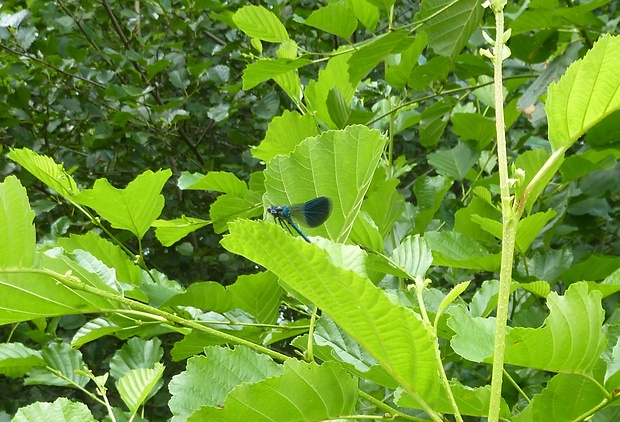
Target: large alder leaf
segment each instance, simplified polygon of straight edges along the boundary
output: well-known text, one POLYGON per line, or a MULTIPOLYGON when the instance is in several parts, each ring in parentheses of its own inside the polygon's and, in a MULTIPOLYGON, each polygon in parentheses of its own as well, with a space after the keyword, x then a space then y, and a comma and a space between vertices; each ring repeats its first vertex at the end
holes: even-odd
POLYGON ((548 99, 546 108, 549 124, 549 140, 554 151, 567 148, 575 142, 590 128, 620 107, 620 40, 620 36, 614 36, 607 34, 600 38, 583 58, 573 63, 558 83, 549 85, 548 99))
POLYGON ((93 209, 111 223, 113 227, 130 231, 137 237, 141 239, 154 221, 160 215, 164 205, 164 198, 161 194, 161 190, 168 179, 173 173, 169 170, 165 170, 154 173, 148 170, 129 183, 125 189, 118 189, 114 187, 105 179, 98 179, 95 183, 93 188, 84 190, 74 197, 77 202, 93 209))
POLYGON ((108 267, 115 269, 116 278, 120 281, 137 286, 140 285, 142 276, 140 268, 124 253, 120 247, 103 238, 91 231, 83 235, 77 235, 73 234, 67 238, 59 238, 57 244, 70 253, 79 250, 88 251, 88 253, 99 260, 108 267))
POLYGON ((177 184, 181 190, 210 190, 232 194, 238 196, 243 196, 248 190, 246 183, 237 177, 234 173, 221 171, 211 171, 206 174, 183 172, 179 178, 177 184))
POLYGON ((149 369, 154 367, 154 365, 160 361, 163 355, 164 351, 161 345, 161 341, 158 337, 150 340, 144 340, 133 336, 127 343, 122 346, 121 350, 117 350, 109 363, 110 369, 110 374, 118 381, 132 370, 137 369, 149 369))
MULTIPOLYGON (((602 331, 604 312, 601 306, 601 293, 597 291, 589 292, 586 282, 572 284, 563 297, 552 291, 547 298, 549 315, 542 327, 538 328, 515 327, 509 329, 506 339, 506 363, 529 368, 536 368, 547 371, 558 372, 583 372, 591 370, 598 361, 607 341, 602 331)), ((494 319, 472 318, 461 308, 450 311, 452 317, 447 324, 456 332, 451 342, 456 353, 470 360, 479 362, 483 361, 491 362, 493 350, 494 319)))
POLYGON ((481 0, 424 0, 421 4, 420 13, 416 16, 418 20, 430 18, 424 25, 423 28, 429 35, 429 44, 436 53, 443 56, 447 56, 453 59, 458 55, 468 41, 470 37, 479 27, 484 11, 481 0), (432 17, 430 16, 438 12, 440 13, 432 17))
POLYGON ((35 247, 36 237, 33 222, 35 213, 31 210, 25 188, 15 176, 9 176, 0 185, 0 268, 15 267, 29 267, 33 265, 35 258, 35 247))
POLYGON ((44 421, 67 422, 95 422, 96 420, 92 415, 86 405, 82 403, 73 402, 63 396, 51 403, 39 401, 19 409, 12 421, 15 422, 35 422, 44 421))
POLYGON ((328 98, 334 87, 337 87, 343 98, 343 101, 348 105, 352 100, 360 80, 349 80, 349 65, 348 61, 353 53, 349 48, 343 47, 336 51, 336 55, 329 59, 326 67, 319 71, 319 77, 315 80, 311 80, 306 87, 304 93, 305 100, 309 113, 314 113, 316 119, 324 123, 331 128, 337 128, 337 126, 332 120, 328 108, 328 98))
POLYGON ((188 422, 214 421, 239 422, 308 421, 336 420, 340 416, 347 416, 354 413, 357 396, 357 380, 347 373, 339 364, 327 362, 320 365, 292 359, 285 362, 284 371, 281 375, 263 380, 253 384, 247 383, 238 386, 229 393, 221 407, 204 407, 189 417, 188 422))
POLYGON ((26 373, 31 371, 33 367, 39 366, 43 366, 47 364, 43 358, 40 351, 29 348, 20 343, 0 343, 0 373, 8 378, 18 378, 23 377, 26 373))
POLYGON ((185 421, 191 414, 202 406, 214 406, 221 405, 230 391, 242 383, 255 383, 269 377, 273 377, 282 373, 283 367, 277 364, 267 356, 258 354, 243 346, 238 346, 233 350, 217 347, 209 347, 204 350, 205 356, 196 356, 188 360, 185 371, 173 377, 169 385, 169 390, 172 396, 169 402, 169 407, 173 415, 172 422, 185 421))
POLYGON ((65 171, 62 164, 58 164, 50 157, 38 154, 28 149, 25 148, 21 149, 15 149, 10 151, 7 157, 15 161, 48 186, 53 189, 65 198, 71 197, 79 192, 77 185, 73 178, 65 171))
POLYGON ((385 144, 385 140, 378 131, 357 125, 348 127, 341 131, 328 131, 315 138, 308 138, 297 147, 290 156, 277 156, 269 162, 265 171, 265 184, 267 191, 265 197, 266 205, 286 205, 304 202, 319 196, 328 196, 333 202, 333 210, 331 216, 323 226, 308 230, 312 233, 320 233, 338 241, 343 241, 348 237, 365 195, 368 189, 385 144))
POLYGON ((589 292, 586 283, 575 283, 569 287, 564 296, 559 296, 554 292, 550 293, 547 299, 550 314, 542 328, 524 328, 520 327, 511 329, 506 338, 507 347, 506 352, 506 362, 510 364, 556 372, 581 371, 591 370, 598 360, 606 344, 606 338, 602 331, 602 326, 605 314, 601 306, 601 293, 596 291, 589 292))
MULTIPOLYGON (((535 396, 524 410, 512 420, 516 422, 545 421, 551 420, 556 421, 569 421, 584 420, 583 416, 589 413, 609 397, 593 377, 580 374, 562 373, 557 375, 547 383, 543 391, 535 396)), ((614 420, 603 418, 599 419, 595 417, 593 420, 614 420)))
POLYGON ((275 14, 262 6, 257 6, 249 5, 240 9, 234 14, 233 19, 234 23, 248 36, 269 42, 279 43, 289 40, 286 29, 275 14))
MULTIPOLYGON (((377 361, 350 336, 330 319, 328 315, 324 314, 318 319, 313 339, 314 341, 313 350, 314 356, 325 362, 330 361, 337 361, 351 372, 367 380, 370 380, 390 388, 397 388, 399 384, 379 365, 377 361)), ((298 337, 293 340, 292 344, 302 350, 306 351, 308 338, 306 334, 298 337)))
POLYGON ((41 356, 46 361, 46 367, 35 367, 28 375, 24 383, 27 385, 42 385, 65 386, 72 387, 79 386, 84 387, 89 381, 88 377, 75 371, 83 370, 85 365, 82 354, 79 350, 73 349, 68 343, 62 342, 57 342, 43 348, 41 356), (49 368, 60 373, 58 374, 49 370, 49 368))
POLYGON ((259 145, 252 149, 252 155, 257 158, 262 160, 267 163, 274 157, 279 154, 289 155, 299 143, 308 137, 320 135, 314 116, 308 114, 302 115, 295 111, 291 111, 285 110, 281 116, 276 117, 270 122, 264 139, 259 145))
POLYGON ((349 74, 351 83, 357 85, 357 83, 373 69, 391 52, 404 40, 407 35, 406 31, 401 30, 387 33, 359 47, 352 55, 348 61, 349 69, 349 74))
POLYGON ((277 275, 290 288, 312 302, 353 338, 405 389, 426 401, 434 399, 440 388, 434 352, 434 344, 420 317, 409 309, 392 303, 386 294, 368 279, 333 264, 325 251, 300 239, 295 239, 276 225, 258 221, 238 221, 230 224, 230 234, 223 239, 222 244, 229 251, 243 256, 263 266, 277 275))
POLYGON ((437 145, 445 129, 449 122, 450 114, 458 102, 457 98, 451 97, 447 97, 426 108, 422 113, 420 124, 420 141, 423 146, 430 147, 437 145))
POLYGON ((163 384, 162 378, 165 368, 163 364, 157 362, 152 369, 148 368, 133 369, 118 381, 117 388, 122 400, 133 414, 137 412, 140 406, 152 395, 160 389, 163 384))
MULTIPOLYGON (((456 379, 449 380, 451 390, 461 415, 475 416, 483 418, 488 415, 490 400, 491 386, 487 385, 482 387, 473 388, 463 385, 456 379)), ((454 410, 447 394, 441 394, 436 402, 433 403, 433 410, 443 413, 453 414, 454 410)), ((407 407, 420 408, 419 404, 408 395, 397 392, 395 395, 397 405, 401 407, 407 407)), ((510 420, 510 409, 503 398, 501 401, 501 415, 504 420, 510 420)))
POLYGON ((343 3, 331 3, 312 12, 308 18, 302 23, 346 39, 350 37, 357 27, 357 20, 352 9, 343 3))
POLYGON ((63 315, 80 314, 115 308, 117 305, 99 296, 81 291, 70 289, 59 283, 49 274, 34 266, 36 261, 43 268, 55 271, 59 274, 71 273, 85 276, 80 281, 95 287, 113 293, 118 293, 109 287, 99 276, 86 270, 76 262, 61 254, 60 248, 41 254, 35 260, 35 230, 33 225, 34 213, 30 210, 25 190, 14 176, 9 176, 0 186, 0 261, 0 325, 40 318, 63 315))
POLYGON ((243 75, 243 90, 250 90, 262 82, 266 81, 285 74, 311 63, 311 61, 307 59, 297 59, 293 60, 289 59, 280 59, 276 60, 264 58, 255 62, 248 64, 243 75))

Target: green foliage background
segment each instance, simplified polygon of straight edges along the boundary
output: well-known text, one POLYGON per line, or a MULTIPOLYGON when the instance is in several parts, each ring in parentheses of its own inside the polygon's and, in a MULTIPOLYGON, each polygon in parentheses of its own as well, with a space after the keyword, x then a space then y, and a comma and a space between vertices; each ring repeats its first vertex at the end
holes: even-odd
POLYGON ((0 411, 5 419, 28 420, 65 412, 80 420, 315 420, 390 413, 398 420, 485 417, 493 405, 509 420, 577 420, 593 414, 597 420, 614 420, 620 350, 618 337, 620 144, 620 89, 617 3, 605 0, 568 4, 551 1, 509 2, 505 9, 511 55, 504 64, 505 123, 514 211, 524 214, 517 227, 502 403, 492 404, 489 393, 503 221, 500 204, 491 62, 479 49, 491 49, 481 28, 493 35, 494 15, 477 0, 278 2, 249 6, 242 2, 86 2, 70 1, 4 1, 0 6, 0 200, 0 340, 0 411), (268 205, 298 203, 323 195, 333 199, 334 211, 324 226, 307 230, 314 244, 295 239, 276 225, 256 220, 268 205))

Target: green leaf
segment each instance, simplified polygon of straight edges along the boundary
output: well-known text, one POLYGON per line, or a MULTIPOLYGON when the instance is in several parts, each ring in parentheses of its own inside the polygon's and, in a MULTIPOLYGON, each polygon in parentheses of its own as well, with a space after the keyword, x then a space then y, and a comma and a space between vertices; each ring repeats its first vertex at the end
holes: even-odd
POLYGON ((349 69, 349 77, 350 81, 355 87, 360 80, 365 76, 404 40, 407 35, 407 31, 400 30, 387 33, 376 38, 359 48, 353 53, 348 61, 349 69))
POLYGON ((277 277, 273 274, 269 272, 262 272, 256 274, 239 276, 234 284, 227 287, 227 291, 232 295, 232 299, 236 307, 245 311, 254 316, 259 323, 268 324, 275 324, 279 315, 279 309, 284 291, 277 282, 277 277))
POLYGON ((476 142, 476 146, 478 150, 481 150, 488 146, 495 136, 495 123, 494 121, 476 113, 455 113, 451 118, 453 125, 453 131, 455 134, 460 136, 463 141, 471 140, 476 142))
MULTIPOLYGON (((0 280, 0 297, 5 298, 0 314, 0 325, 44 317, 89 313, 118 308, 119 304, 97 295, 77 290, 68 289, 49 274, 39 272, 35 273, 25 271, 12 274, 3 274, 0 280)), ((68 257, 61 255, 61 248, 56 248, 38 256, 38 261, 42 267, 60 274, 71 273, 78 276, 82 282, 96 288, 113 293, 118 293, 118 291, 106 285, 101 278, 85 269, 68 257)))
POLYGON ((382 367, 404 388, 425 398, 433 397, 438 391, 438 379, 433 344, 420 317, 409 309, 394 304, 368 279, 331 263, 326 253, 315 245, 293 238, 276 225, 258 221, 238 221, 231 224, 231 233, 222 240, 223 246, 230 251, 243 256, 274 272, 285 284, 312 302, 325 313, 377 360, 382 367))
POLYGON ((281 374, 283 370, 282 366, 278 365, 265 355, 258 354, 243 346, 238 346, 233 350, 217 347, 210 347, 205 350, 205 356, 193 357, 188 360, 185 371, 173 377, 169 385, 169 390, 172 396, 168 404, 175 420, 186 420, 191 413, 203 406, 215 406, 223 404, 229 392, 241 383, 252 383, 281 374))
POLYGON ((382 245, 384 239, 392 230, 396 221, 402 216, 405 206, 403 198, 399 193, 397 189, 400 180, 393 178, 387 178, 385 167, 379 167, 375 173, 375 176, 362 206, 362 211, 368 214, 379 230, 382 245))
MULTIPOLYGON (((483 418, 487 416, 490 404, 491 386, 489 385, 483 387, 473 388, 462 385, 456 378, 449 381, 451 391, 458 407, 461 415, 473 416, 483 418)), ((437 401, 433 403, 433 410, 438 412, 451 414, 455 412, 448 398, 447 394, 442 394, 437 401)), ((419 402, 408 395, 395 393, 396 403, 399 407, 422 408, 419 402)), ((502 419, 509 420, 511 419, 510 409, 503 398, 501 401, 501 415, 502 419)))
POLYGON ((74 198, 76 202, 90 207, 111 223, 113 227, 130 231, 137 237, 141 239, 154 221, 160 215, 164 205, 164 198, 160 193, 165 183, 172 174, 170 170, 159 171, 155 173, 148 170, 129 183, 126 189, 116 189, 105 179, 98 179, 95 183, 93 189, 84 190, 74 198))
POLYGON ((556 250, 552 249, 543 252, 535 251, 527 258, 527 272, 529 276, 550 282, 553 282, 557 280, 565 273, 565 269, 571 268, 573 257, 571 251, 566 248, 556 250))
POLYGON ((330 58, 326 67, 319 71, 318 79, 310 81, 304 92, 309 115, 315 113, 315 118, 324 123, 331 128, 336 127, 331 119, 327 105, 327 101, 329 94, 334 87, 338 87, 339 92, 341 93, 345 103, 349 104, 353 98, 355 91, 360 80, 350 81, 349 74, 349 65, 348 61, 353 53, 343 47, 335 52, 338 54, 330 58))
MULTIPOLYGON (((350 371, 366 379, 373 381, 390 388, 397 388, 398 384, 385 371, 371 355, 361 347, 359 343, 357 342, 330 319, 328 315, 322 315, 318 321, 314 333, 314 355, 318 357, 323 361, 327 361, 338 362, 350 371)), ((307 343, 307 336, 300 336, 293 341, 293 345, 305 351, 307 343)))
POLYGON ((486 317, 497 307, 497 297, 499 289, 499 280, 485 280, 480 288, 475 293, 469 304, 469 308, 470 314, 474 317, 486 317))
POLYGON ((613 343, 606 348, 613 346, 611 349, 611 354, 605 355, 603 357, 607 363, 607 366, 605 376, 605 385, 609 390, 614 389, 620 384, 620 339, 617 339, 614 345, 613 343))
POLYGON ((329 3, 329 4, 314 11, 310 15, 303 23, 332 34, 348 39, 357 28, 357 20, 352 10, 343 3, 329 3))
POLYGON ((326 103, 330 118, 334 123, 339 130, 345 127, 347 122, 348 121, 352 111, 349 107, 344 98, 336 86, 328 93, 327 103, 326 103))
POLYGON ((236 12, 233 17, 234 22, 240 30, 250 37, 259 39, 264 41, 277 43, 289 40, 286 29, 275 14, 262 6, 250 6, 243 7, 236 12))
POLYGON ((231 293, 223 286, 219 283, 215 282, 198 282, 190 285, 185 292, 176 295, 167 300, 163 306, 190 306, 200 309, 212 311, 220 313, 226 312, 233 309, 233 299, 231 293))
POLYGON ((587 132, 585 140, 590 145, 594 147, 610 146, 619 142, 620 142, 620 110, 617 110, 608 116, 587 132))
POLYGON ((493 76, 493 70, 489 63, 489 60, 479 55, 468 54, 464 53, 457 56, 454 66, 454 72, 460 79, 465 80, 472 78, 478 78, 480 75, 493 76))
POLYGON ((558 28, 562 29, 566 27, 578 26, 599 28, 604 24, 591 10, 601 7, 610 2, 610 0, 596 0, 576 6, 567 7, 567 5, 559 6, 557 2, 549 3, 533 8, 533 10, 527 10, 520 14, 510 25, 513 34, 518 34, 532 30, 537 31, 543 28, 558 28))
POLYGON ((153 369, 163 356, 163 350, 160 338, 156 338, 149 340, 145 340, 138 338, 130 338, 127 343, 123 345, 121 349, 116 351, 110 362, 110 375, 116 379, 119 380, 128 374, 131 370, 140 369, 153 369))
POLYGON ((84 250, 99 260, 108 267, 114 269, 116 277, 120 281, 136 286, 140 285, 142 278, 141 269, 133 262, 132 262, 119 246, 112 243, 92 232, 89 232, 84 235, 76 235, 72 234, 69 238, 59 238, 57 244, 70 254, 77 250, 84 250))
POLYGON ((160 362, 154 364, 154 368, 150 369, 143 368, 139 369, 133 369, 120 379, 117 384, 118 391, 122 399, 133 415, 137 412, 139 407, 151 396, 156 393, 163 384, 162 376, 165 368, 160 362))
POLYGON ((469 315, 463 305, 457 305, 450 308, 447 312, 450 316, 447 324, 455 333, 450 342, 454 352, 466 359, 473 362, 482 362, 489 359, 493 354, 494 346, 495 322, 495 318, 489 318, 473 317, 469 315))
POLYGON ((292 70, 285 73, 281 73, 273 76, 273 79, 291 99, 296 105, 301 106, 301 99, 303 92, 300 79, 298 70, 292 70))
POLYGON ((35 367, 24 381, 24 385, 42 385, 63 386, 77 388, 77 386, 83 387, 89 382, 89 378, 74 371, 82 370, 85 365, 80 351, 73 349, 69 344, 62 342, 57 342, 43 348, 42 353, 42 357, 48 366, 54 370, 59 371, 62 377, 42 367, 35 367))
POLYGON ((428 107, 422 112, 422 116, 420 124, 420 140, 423 146, 427 147, 436 146, 448 123, 451 111, 457 103, 456 99, 452 97, 448 97, 439 101, 428 107))
POLYGON ((438 265, 492 271, 498 271, 500 264, 500 255, 492 255, 481 245, 477 242, 459 233, 451 232, 427 232, 424 236, 432 250, 433 254, 433 261, 434 265, 438 265))
POLYGON ((444 150, 429 154, 428 159, 428 163, 434 167, 438 173, 448 176, 458 181, 462 181, 467 173, 476 163, 479 157, 479 153, 475 152, 464 143, 460 143, 450 150, 444 150))
POLYGON ((211 206, 209 212, 215 233, 221 233, 227 230, 228 222, 234 220, 241 218, 253 218, 261 215, 261 206, 260 197, 257 197, 256 192, 249 191, 243 198, 227 194, 219 196, 211 206))
POLYGON ((516 238, 516 245, 520 252, 524 254, 529 248, 534 240, 547 223, 558 214, 554 209, 550 209, 545 212, 536 213, 520 220, 518 224, 516 238))
POLYGON ((407 237, 393 252, 392 259, 395 263, 406 270, 410 277, 420 276, 424 277, 426 274, 432 263, 433 259, 430 248, 428 246, 425 239, 418 235, 407 237))
POLYGON ((53 159, 44 155, 40 155, 28 149, 25 148, 21 149, 13 149, 6 156, 16 162, 48 186, 53 189, 65 198, 69 198, 77 194, 79 190, 76 183, 63 167, 63 165, 55 163, 53 159))
MULTIPOLYGON (((594 171, 605 170, 604 163, 598 163, 594 161, 589 157, 584 154, 573 155, 564 159, 560 169, 563 179, 563 181, 568 182, 576 180, 594 171)), ((614 158, 614 165, 616 160, 614 158)), ((620 117, 618 114, 617 118, 620 117)))
POLYGON ((461 51, 468 41, 470 37, 479 27, 484 11, 481 0, 462 0, 458 1, 448 0, 426 0, 421 3, 420 11, 415 20, 427 20, 422 27, 429 34, 429 44, 436 54, 449 57, 453 60, 461 51))
POLYGON ((406 85, 410 75, 417 62, 420 55, 428 43, 428 38, 426 32, 422 32, 411 40, 407 48, 400 52, 392 54, 388 57, 385 77, 387 82, 392 86, 401 89, 403 89, 406 85))
MULTIPOLYGON (((500 218, 500 211, 484 199, 475 196, 467 206, 456 211, 455 216, 454 231, 465 235, 483 244, 489 244, 494 243, 497 236, 495 230, 500 218)), ((499 232, 501 239, 501 222, 499 232)))
POLYGON ((151 226, 156 228, 155 235, 162 245, 167 247, 172 245, 189 234, 210 224, 211 222, 206 220, 184 216, 180 218, 171 220, 157 220, 153 222, 151 226))
MULTIPOLYGON (((35 246, 36 236, 33 222, 35 214, 30 207, 26 190, 15 176, 8 176, 0 185, 0 268, 17 267, 28 268, 33 266, 35 261, 35 246)), ((4 278, 0 278, 1 283, 4 278)))
MULTIPOLYGON (((522 169, 525 173, 525 180, 516 186, 516 197, 521 198, 526 188, 535 176, 552 157, 541 148, 526 151, 519 156, 516 161, 517 168, 522 169)), ((530 213, 536 200, 546 187, 559 168, 563 160, 559 159, 545 172, 543 177, 537 185, 533 186, 529 193, 525 207, 526 211, 530 213)))
POLYGON ((562 280, 568 283, 572 283, 583 280, 592 281, 602 280, 609 276, 620 267, 620 257, 616 256, 609 256, 592 254, 569 268, 564 267, 561 269, 565 270, 561 273, 562 280))
POLYGON ((532 293, 540 297, 545 298, 550 294, 551 288, 549 282, 542 280, 537 281, 528 283, 520 283, 520 287, 527 291, 532 293))
POLYGON ((385 11, 387 11, 391 9, 394 4, 395 4, 396 0, 367 0, 368 2, 385 11))
MULTIPOLYGON (((524 254, 529 248, 534 240, 550 219, 557 215, 554 210, 550 209, 543 213, 536 213, 520 220, 518 224, 516 238, 516 245, 519 251, 524 254)), ((502 239, 502 225, 497 219, 487 218, 483 218, 474 214, 472 221, 476 223, 486 231, 498 239, 502 239)))
POLYGON ((296 59, 292 60, 287 58, 276 60, 264 58, 248 65, 245 70, 243 76, 243 89, 248 90, 253 88, 263 82, 288 73, 299 68, 307 65, 311 63, 311 61, 307 59, 296 59))
MULTIPOLYGON (((452 69, 452 65, 449 58, 441 56, 435 56, 426 63, 415 67, 409 76, 408 85, 413 89, 419 91, 425 91, 436 82, 443 85, 449 73, 452 69)), ((452 101, 453 97, 447 97, 439 102, 452 101)))
POLYGON ((320 233, 338 241, 343 241, 348 237, 365 195, 368 189, 385 144, 385 140, 378 131, 356 125, 348 127, 341 131, 328 131, 315 138, 308 138, 299 145, 290 156, 277 156, 269 162, 265 171, 265 184, 267 191, 264 199, 268 205, 286 205, 304 202, 319 196, 327 196, 333 200, 333 210, 331 216, 324 225, 308 231, 312 233, 320 233))
POLYGON ((147 65, 147 74, 149 78, 151 78, 157 74, 171 67, 173 63, 169 60, 164 59, 162 60, 157 60, 157 61, 152 63, 152 64, 147 65))
POLYGON ((2 343, 0 346, 0 374, 1 374, 9 378, 21 378, 35 366, 43 366, 47 364, 42 357, 40 351, 28 348, 21 343, 2 343))
MULTIPOLYGON (((601 306, 601 293, 596 291, 588 292, 587 283, 575 283, 569 287, 564 296, 560 296, 555 292, 551 292, 546 299, 550 314, 541 328, 527 328, 519 327, 509 329, 506 339, 506 363, 553 372, 574 372, 589 371, 597 362, 607 342, 602 330, 604 312, 601 306)), ((470 360, 479 361, 491 361, 493 350, 493 339, 494 323, 492 319, 470 318, 460 307, 460 311, 449 311, 453 317, 448 324, 457 334, 452 340, 452 346, 456 352, 470 360)))
POLYGON ((246 183, 238 178, 236 175, 230 172, 218 171, 212 171, 204 175, 197 173, 193 173, 183 172, 177 182, 178 186, 181 190, 209 190, 232 194, 238 196, 243 196, 248 190, 246 183))
POLYGON ((379 17, 379 13, 378 8, 374 6, 368 1, 361 1, 347 0, 346 2, 349 6, 353 8, 356 17, 366 28, 372 32, 374 31, 378 22, 379 17))
POLYGON ((536 395, 524 410, 512 420, 516 422, 523 422, 535 420, 543 420, 552 415, 559 416, 553 420, 569 421, 581 419, 584 415, 589 413, 601 403, 609 398, 593 378, 579 374, 561 373, 552 378, 541 393, 536 395))
POLYGON ((353 413, 357 399, 357 380, 350 376, 339 364, 328 362, 321 365, 290 359, 284 363, 284 371, 281 375, 263 380, 253 384, 241 384, 231 391, 221 407, 204 407, 189 418, 187 422, 196 422, 208 420, 223 420, 233 422, 253 421, 258 422, 294 420, 331 420, 353 413))
POLYGON ((382 236, 376 224, 370 215, 366 211, 361 211, 355 221, 350 236, 350 238, 354 243, 371 251, 382 252, 384 247, 384 236, 382 236))
POLYGON ((546 110, 549 123, 549 140, 554 151, 567 149, 584 133, 590 128, 620 107, 620 48, 620 37, 607 34, 600 38, 583 58, 573 63, 558 83, 549 86, 546 110))
POLYGON ((413 190, 418 204, 418 211, 415 217, 414 233, 420 234, 423 233, 435 214, 439 209, 446 193, 452 184, 451 180, 442 176, 431 177, 424 175, 416 179, 413 190))
POLYGON ((89 321, 78 330, 71 341, 71 347, 78 348, 87 343, 107 335, 112 334, 123 328, 114 324, 107 319, 103 318, 96 318, 89 321))
POLYGON ((281 116, 276 117, 270 122, 264 139, 258 146, 252 149, 253 156, 268 163, 274 157, 279 154, 289 155, 298 144, 308 137, 317 136, 319 133, 314 117, 308 114, 304 115, 300 115, 297 111, 292 111, 285 110, 281 116))
POLYGON ((12 421, 15 422, 38 422, 43 421, 66 422, 97 422, 85 404, 73 402, 66 398, 62 397, 57 399, 53 403, 39 401, 19 409, 12 421))
POLYGON ((437 318, 439 318, 439 315, 466 290, 469 285, 471 281, 464 281, 454 286, 444 298, 440 304, 437 311, 437 318))

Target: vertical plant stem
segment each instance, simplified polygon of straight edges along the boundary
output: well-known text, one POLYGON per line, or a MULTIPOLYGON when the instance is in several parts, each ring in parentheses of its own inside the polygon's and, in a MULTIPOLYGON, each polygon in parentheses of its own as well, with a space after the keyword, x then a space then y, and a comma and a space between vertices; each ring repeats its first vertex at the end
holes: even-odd
POLYGON ((490 407, 488 420, 494 422, 499 420, 505 349, 505 342, 513 261, 514 257, 514 247, 518 217, 512 207, 513 199, 510 195, 510 189, 508 177, 508 167, 503 105, 503 94, 502 73, 504 46, 504 32, 503 5, 501 1, 491 2, 491 7, 494 13, 496 22, 496 34, 494 50, 494 93, 496 117, 496 126, 502 214, 503 221, 502 240, 502 251, 500 275, 500 282, 496 320, 493 363, 490 407))

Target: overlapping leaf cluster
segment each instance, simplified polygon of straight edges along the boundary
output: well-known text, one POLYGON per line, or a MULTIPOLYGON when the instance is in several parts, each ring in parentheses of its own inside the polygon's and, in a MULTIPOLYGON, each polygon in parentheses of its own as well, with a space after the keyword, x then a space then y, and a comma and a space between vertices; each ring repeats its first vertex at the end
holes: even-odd
POLYGON ((21 421, 79 419, 149 420, 308 421, 390 414, 399 420, 487 417, 491 407, 510 420, 578 420, 592 415, 613 421, 619 377, 619 333, 616 320, 620 272, 617 254, 618 112, 620 105, 620 37, 602 34, 613 22, 608 0, 571 7, 536 1, 521 9, 507 5, 511 57, 505 64, 505 124, 512 161, 510 195, 514 212, 522 217, 516 227, 510 321, 506 334, 506 385, 500 403, 491 401, 490 386, 503 223, 496 166, 491 62, 477 51, 486 44, 479 28, 493 26, 479 0, 407 2, 354 0, 326 4, 283 4, 272 7, 216 3, 135 4, 140 10, 110 3, 34 2, 28 12, 9 1, 0 8, 0 40, 4 49, 0 112, 8 146, 0 190, 0 322, 8 340, 0 345, 0 374, 27 385, 49 385, 60 399, 33 402, 25 395, 1 409, 21 421), (313 243, 303 242, 269 221, 257 221, 267 206, 303 202, 318 196, 331 197, 334 211, 324 225, 307 231, 313 243), (212 199, 207 210, 183 200, 191 193, 212 199), (218 261, 216 272, 204 264, 218 261))

